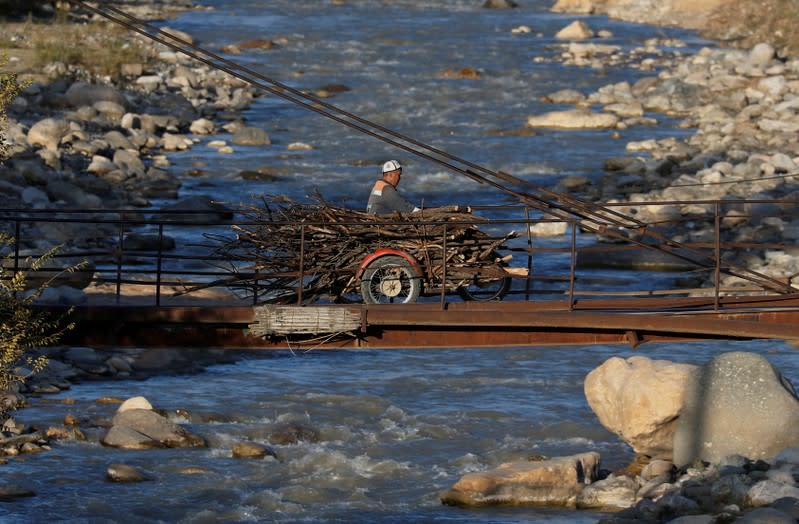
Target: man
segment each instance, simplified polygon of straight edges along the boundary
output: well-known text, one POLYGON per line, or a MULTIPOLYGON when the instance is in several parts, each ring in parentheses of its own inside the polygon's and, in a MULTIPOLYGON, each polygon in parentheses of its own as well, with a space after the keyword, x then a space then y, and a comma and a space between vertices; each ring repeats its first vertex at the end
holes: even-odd
POLYGON ((376 182, 369 197, 367 207, 367 213, 372 214, 389 214, 396 211, 405 213, 419 211, 419 208, 402 198, 396 188, 399 183, 401 176, 402 168, 398 161, 394 160, 389 160, 383 164, 382 171, 382 179, 376 182))

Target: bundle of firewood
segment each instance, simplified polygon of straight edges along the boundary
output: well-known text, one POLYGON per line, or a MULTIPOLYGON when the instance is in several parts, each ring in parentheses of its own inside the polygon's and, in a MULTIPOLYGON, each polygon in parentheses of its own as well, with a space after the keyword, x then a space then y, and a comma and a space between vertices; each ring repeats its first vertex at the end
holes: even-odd
POLYGON ((513 233, 499 237, 492 237, 479 230, 476 224, 486 220, 472 214, 470 209, 457 206, 427 209, 413 213, 375 216, 363 212, 331 205, 318 197, 314 203, 297 203, 282 197, 264 197, 261 203, 242 210, 245 219, 233 226, 235 238, 220 242, 219 255, 234 263, 235 273, 229 286, 251 293, 258 293, 258 302, 285 303, 295 301, 302 281, 302 301, 308 303, 327 297, 334 301, 345 301, 358 290, 357 272, 364 258, 379 248, 391 248, 404 251, 415 258, 424 272, 423 278, 440 285, 446 257, 447 286, 455 288, 481 268, 502 266, 503 262, 495 252, 513 233))

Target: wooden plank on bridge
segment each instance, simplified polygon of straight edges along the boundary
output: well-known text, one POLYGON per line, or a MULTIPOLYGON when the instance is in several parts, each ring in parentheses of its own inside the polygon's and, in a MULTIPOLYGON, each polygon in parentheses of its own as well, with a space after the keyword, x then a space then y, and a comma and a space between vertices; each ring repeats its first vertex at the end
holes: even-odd
POLYGON ((249 327, 250 334, 258 337, 278 335, 310 334, 316 335, 348 332, 358 330, 361 325, 361 316, 360 312, 340 307, 306 307, 275 305, 262 305, 254 308, 255 312, 255 321, 249 327))

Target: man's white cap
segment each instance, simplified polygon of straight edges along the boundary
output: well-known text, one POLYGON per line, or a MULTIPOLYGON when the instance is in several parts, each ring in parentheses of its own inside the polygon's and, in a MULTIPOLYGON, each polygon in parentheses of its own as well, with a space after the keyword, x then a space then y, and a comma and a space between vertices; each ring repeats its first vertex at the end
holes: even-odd
POLYGON ((383 174, 393 171, 402 169, 400 163, 396 160, 389 160, 383 164, 382 171, 383 174))

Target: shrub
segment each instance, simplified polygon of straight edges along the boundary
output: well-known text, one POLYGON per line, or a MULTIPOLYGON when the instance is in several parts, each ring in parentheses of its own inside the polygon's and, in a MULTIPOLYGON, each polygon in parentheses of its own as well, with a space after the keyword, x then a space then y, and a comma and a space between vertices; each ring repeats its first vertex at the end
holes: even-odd
MULTIPOLYGON (((5 256, 0 267, 0 393, 10 391, 14 384, 24 384, 27 379, 44 369, 49 361, 43 356, 34 357, 30 354, 33 349, 54 344, 65 331, 72 328, 73 324, 63 322, 63 317, 53 319, 50 314, 32 307, 34 302, 47 287, 47 283, 31 291, 26 291, 26 272, 39 270, 52 259, 58 249, 57 246, 39 257, 25 261, 26 271, 13 272, 13 262, 11 255, 5 256), (26 372, 21 372, 22 366, 27 368, 26 372)), ((6 233, 0 232, 0 247, 7 247, 13 244, 13 239, 6 233)), ((13 407, 0 402, 0 420, 6 416, 8 409, 13 407)), ((71 268, 65 271, 73 271, 78 268, 71 268)))
MULTIPOLYGON (((9 254, 0 261, 0 394, 10 391, 15 383, 24 384, 26 379, 42 370, 47 364, 47 358, 31 356, 30 350, 55 343, 61 334, 73 326, 64 323, 62 318, 54 319, 44 312, 33 308, 32 304, 47 286, 47 283, 27 293, 25 272, 9 270, 14 266, 9 254), (26 374, 21 374, 20 366, 27 366, 26 374)), ((13 73, 0 73, 0 163, 5 158, 8 147, 5 129, 6 125, 6 107, 17 95, 22 87, 13 73)), ((58 248, 54 248, 40 257, 25 261, 26 271, 35 271, 42 268, 54 255, 58 248)), ((7 232, 0 231, 0 253, 13 244, 13 240, 7 232)), ((0 403, 0 421, 7 413, 8 409, 15 407, 0 403)), ((0 67, 6 61, 0 58, 0 67)), ((67 272, 74 271, 78 267, 72 267, 67 272)))
POLYGON ((0 164, 6 157, 9 145, 7 138, 6 129, 7 118, 6 111, 7 106, 14 100, 24 86, 19 83, 16 74, 7 72, 2 72, 3 67, 7 64, 7 57, 0 56, 0 164))

